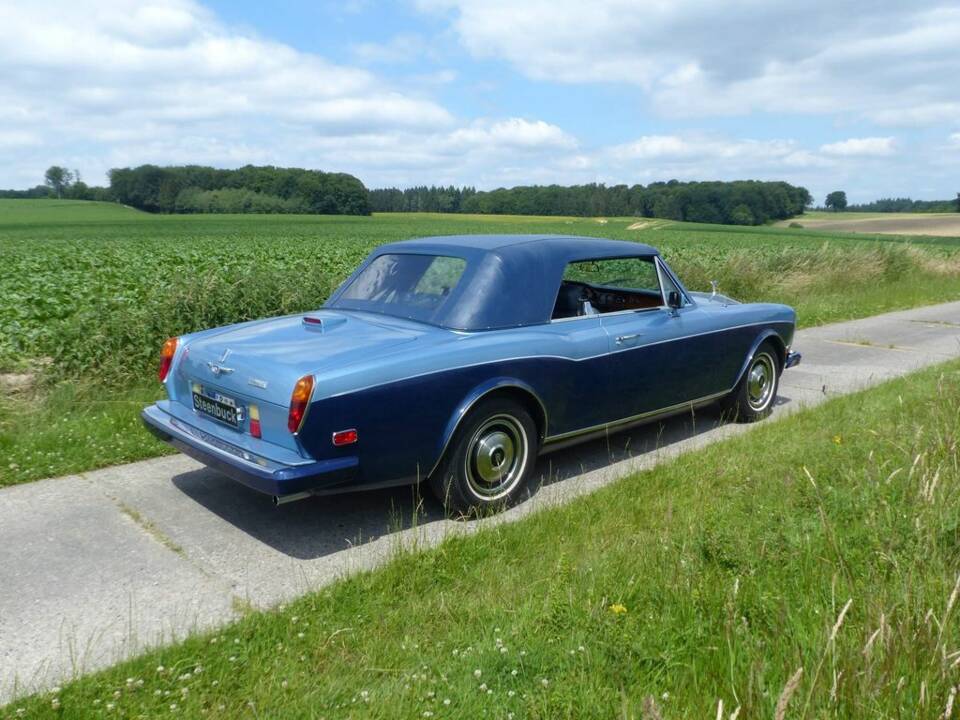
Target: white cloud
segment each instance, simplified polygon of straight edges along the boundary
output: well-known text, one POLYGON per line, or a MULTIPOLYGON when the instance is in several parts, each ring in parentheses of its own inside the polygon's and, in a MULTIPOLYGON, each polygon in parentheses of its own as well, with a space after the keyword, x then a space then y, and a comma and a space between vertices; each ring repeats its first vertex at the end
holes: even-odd
POLYGON ((847 157, 852 156, 885 156, 893 154, 895 150, 893 137, 866 137, 862 138, 852 138, 842 141, 822 145, 819 151, 825 155, 847 157))
POLYGON ((761 2, 706 3, 696 0, 636 4, 635 0, 529 0, 519 4, 509 0, 420 0, 423 10, 451 14, 453 26, 463 44, 474 56, 502 58, 533 79, 574 83, 615 83, 639 86, 650 94, 656 107, 668 115, 747 114, 756 111, 841 114, 866 117, 889 124, 934 122, 953 111, 960 97, 960 53, 956 52, 960 35, 960 5, 935 0, 927 5, 852 0, 842 6, 842 19, 833 0, 815 0, 811 3, 761 2))
POLYGON ((222 25, 208 10, 190 0, 156 0, 150 3, 124 0, 109 3, 53 1, 46 3, 0 4, 0 65, 5 69, 0 86, 0 114, 5 138, 24 137, 13 160, 21 166, 0 168, 14 182, 25 174, 24 164, 31 161, 36 175, 50 163, 64 163, 82 147, 97 159, 86 175, 99 184, 111 158, 127 157, 133 162, 201 161, 176 150, 196 144, 205 162, 225 164, 269 158, 268 148, 311 133, 341 137, 398 128, 414 128, 428 133, 456 126, 456 119, 445 107, 429 99, 396 89, 366 70, 333 63, 319 56, 222 25), (42 146, 27 154, 27 144, 42 146))
POLYGON ((532 121, 520 118, 511 118, 506 120, 492 123, 483 120, 474 122, 471 126, 457 130, 451 134, 447 141, 454 147, 480 146, 492 149, 500 148, 519 149, 558 148, 572 148, 576 146, 576 140, 557 126, 540 120, 532 121))

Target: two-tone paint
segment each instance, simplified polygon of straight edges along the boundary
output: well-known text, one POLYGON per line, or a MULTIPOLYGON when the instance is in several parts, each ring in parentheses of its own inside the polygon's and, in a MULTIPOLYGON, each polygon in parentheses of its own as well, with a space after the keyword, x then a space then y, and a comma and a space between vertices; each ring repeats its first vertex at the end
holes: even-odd
POLYGON ((425 239, 385 245, 373 252, 357 272, 384 253, 419 253, 464 257, 468 265, 442 315, 425 322, 346 307, 339 299, 350 278, 320 311, 202 331, 181 337, 166 384, 168 399, 144 409, 143 420, 155 434, 190 455, 263 492, 277 496, 402 484, 425 479, 436 468, 462 419, 479 400, 493 393, 508 393, 525 404, 536 423, 543 451, 713 401, 733 391, 760 342, 772 341, 782 370, 799 360, 790 350, 796 319, 793 309, 778 304, 740 304, 722 296, 688 292, 652 247, 635 243, 551 236, 468 236, 425 239), (581 260, 625 257, 655 258, 662 279, 668 279, 682 294, 682 307, 634 310, 556 320, 550 318, 566 264, 581 260), (255 405, 261 420, 262 438, 251 437, 247 418, 236 430, 194 412, 190 395, 197 384, 207 393, 221 393, 245 408, 255 405), (290 395, 298 378, 311 374, 315 388, 303 425, 295 435, 285 427, 290 395), (356 428, 359 442, 339 447, 330 442, 334 433, 356 428), (213 374, 227 350, 230 373, 213 374))

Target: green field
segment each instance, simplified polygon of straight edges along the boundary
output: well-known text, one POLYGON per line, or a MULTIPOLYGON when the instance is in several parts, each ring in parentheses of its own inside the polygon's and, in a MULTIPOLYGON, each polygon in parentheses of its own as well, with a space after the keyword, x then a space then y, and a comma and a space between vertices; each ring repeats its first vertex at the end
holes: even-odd
POLYGON ((426 551, 403 550, 384 568, 349 578, 273 612, 255 613, 217 632, 194 637, 0 710, 0 718, 30 717, 387 718, 731 718, 937 718, 960 680, 960 623, 957 619, 960 545, 960 362, 953 362, 788 417, 617 482, 591 495, 506 525, 494 525, 426 551), (791 694, 784 692, 792 676, 799 680, 791 694))
POLYGON ((715 278, 722 291, 739 299, 785 302, 797 308, 801 325, 807 326, 960 298, 960 238, 885 238, 881 240, 845 234, 771 227, 749 228, 652 221, 630 230, 639 218, 604 219, 407 214, 366 217, 270 215, 150 215, 117 205, 76 201, 0 200, 0 382, 14 374, 26 375, 32 389, 0 395, 0 486, 159 454, 164 450, 137 427, 137 409, 159 391, 152 379, 159 347, 167 336, 238 321, 316 308, 372 247, 385 242, 430 234, 481 233, 568 233, 642 241, 656 246, 690 288, 706 290, 715 278))

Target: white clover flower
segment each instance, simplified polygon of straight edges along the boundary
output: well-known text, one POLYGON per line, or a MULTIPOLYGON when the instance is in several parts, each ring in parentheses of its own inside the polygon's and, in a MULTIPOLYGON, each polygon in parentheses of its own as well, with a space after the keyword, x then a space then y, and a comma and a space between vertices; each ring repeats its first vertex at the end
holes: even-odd
POLYGON ((582 644, 578 647, 578 651, 582 653, 583 652, 585 652, 585 648, 582 644))
POLYGON ((172 703, 169 707, 170 711, 176 712, 174 711, 176 711, 178 707, 176 703, 172 703))
POLYGON ((500 649, 500 653, 503 654, 507 653, 508 651, 508 650, 505 646, 501 646, 500 649))
POLYGON ((158 673, 162 673, 166 670, 165 669, 163 665, 159 665, 156 669, 156 672, 158 673))
POLYGON ((60 708, 60 703, 59 698, 55 697, 51 700, 51 706, 53 710, 56 710, 60 708))
POLYGON ((451 704, 451 700, 449 698, 445 698, 443 701, 443 703, 445 706, 449 706, 451 704))
POLYGON ((288 686, 288 682, 287 680, 283 680, 281 683, 281 687, 285 690, 288 686))
POLYGON ((117 690, 115 692, 114 690, 113 697, 116 698, 120 698, 122 694, 121 691, 117 690))
POLYGON ((159 689, 156 689, 153 693, 154 696, 160 696, 162 693, 163 692, 159 689))
POLYGON ((479 688, 481 691, 485 691, 488 689, 486 683, 482 683, 479 687, 479 688))
POLYGON ((549 684, 549 680, 546 678, 542 678, 541 681, 541 685, 545 687, 547 687, 549 684))
POLYGON ((516 693, 515 692, 515 691, 511 689, 507 693, 509 697, 514 697, 516 693))
POLYGON ((669 699, 670 695, 669 692, 664 692, 661 697, 661 699, 665 701, 669 699))
POLYGON ((115 704, 111 702, 106 704, 106 708, 108 711, 112 711, 115 707, 115 704))
POLYGON ((232 663, 236 661, 236 656, 230 656, 228 659, 228 661, 232 663))
POLYGON ((526 655, 526 651, 525 650, 521 650, 519 654, 520 654, 521 658, 522 657, 526 655))
POLYGON ((480 670, 479 668, 474 670, 474 674, 473 672, 475 678, 480 678, 482 674, 481 668, 480 670))

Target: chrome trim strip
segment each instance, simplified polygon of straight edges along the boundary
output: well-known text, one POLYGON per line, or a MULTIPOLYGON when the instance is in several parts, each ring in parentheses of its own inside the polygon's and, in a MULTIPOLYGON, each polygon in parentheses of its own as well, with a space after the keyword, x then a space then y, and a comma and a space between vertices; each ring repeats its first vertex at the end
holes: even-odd
POLYGON ((686 408, 711 402, 729 394, 733 388, 724 391, 655 410, 649 411, 610 422, 600 424, 544 438, 544 446, 581 435, 602 431, 614 431, 624 425, 652 418, 658 415, 667 414, 686 408))
MULTIPOLYGON (((574 358, 556 355, 531 355, 492 359, 481 362, 442 368, 437 369, 393 379, 325 396, 318 399, 330 399, 383 386, 445 372, 449 372, 491 364, 495 364, 520 360, 545 359, 556 359, 574 362, 582 362, 624 352, 630 352, 660 344, 684 340, 711 334, 749 327, 762 326, 782 323, 787 321, 769 320, 730 326, 647 343, 620 350, 615 350, 581 358, 574 358)), ((593 318, 611 316, 616 313, 611 313, 606 315, 594 316, 588 316, 593 318)), ((621 312, 639 312, 635 309, 621 312)))

